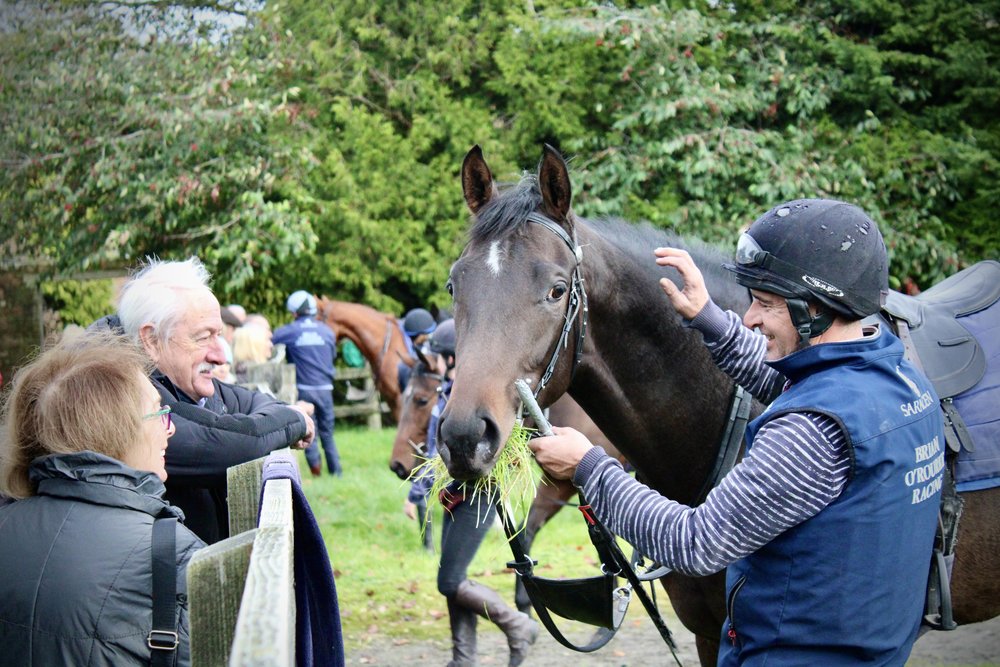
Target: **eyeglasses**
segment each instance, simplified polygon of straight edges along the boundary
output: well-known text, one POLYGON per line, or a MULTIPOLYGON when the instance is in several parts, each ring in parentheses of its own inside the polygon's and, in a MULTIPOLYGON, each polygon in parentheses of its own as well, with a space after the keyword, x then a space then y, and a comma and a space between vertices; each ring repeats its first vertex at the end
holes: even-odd
POLYGON ((171 406, 161 406, 160 410, 144 415, 143 416, 143 420, 149 420, 158 417, 160 417, 165 429, 169 430, 172 422, 171 415, 171 406))

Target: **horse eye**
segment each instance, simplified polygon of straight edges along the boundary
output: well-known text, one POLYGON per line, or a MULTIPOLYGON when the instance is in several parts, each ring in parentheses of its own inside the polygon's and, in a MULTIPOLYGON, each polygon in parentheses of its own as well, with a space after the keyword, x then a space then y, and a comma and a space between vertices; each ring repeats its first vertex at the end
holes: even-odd
POLYGON ((419 398, 414 399, 414 402, 420 407, 426 406, 429 402, 429 398, 421 397, 419 398))
POLYGON ((556 301, 562 298, 566 294, 567 290, 567 286, 563 283, 558 283, 552 287, 549 291, 547 296, 548 300, 552 301, 556 301))

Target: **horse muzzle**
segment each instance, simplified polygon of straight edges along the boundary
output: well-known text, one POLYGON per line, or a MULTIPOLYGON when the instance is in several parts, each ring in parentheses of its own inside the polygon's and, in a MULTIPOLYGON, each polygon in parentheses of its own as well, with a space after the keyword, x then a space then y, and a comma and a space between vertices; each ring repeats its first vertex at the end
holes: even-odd
POLYGON ((486 476, 494 466, 500 446, 499 428, 491 415, 478 412, 474 415, 464 419, 453 415, 445 415, 441 421, 438 442, 438 450, 451 476, 457 480, 471 480, 486 476))

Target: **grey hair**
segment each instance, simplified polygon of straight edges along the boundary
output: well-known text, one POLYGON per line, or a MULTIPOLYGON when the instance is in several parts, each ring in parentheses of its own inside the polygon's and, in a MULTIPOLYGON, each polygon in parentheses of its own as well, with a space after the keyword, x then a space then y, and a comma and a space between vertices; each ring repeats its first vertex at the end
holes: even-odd
POLYGON ((164 261, 148 256, 147 263, 123 286, 118 303, 118 314, 126 336, 140 344, 139 331, 145 324, 152 324, 157 339, 163 341, 169 338, 173 328, 184 315, 183 309, 186 303, 183 294, 191 291, 204 290, 211 294, 209 283, 211 276, 199 258, 193 256, 183 261, 164 261))

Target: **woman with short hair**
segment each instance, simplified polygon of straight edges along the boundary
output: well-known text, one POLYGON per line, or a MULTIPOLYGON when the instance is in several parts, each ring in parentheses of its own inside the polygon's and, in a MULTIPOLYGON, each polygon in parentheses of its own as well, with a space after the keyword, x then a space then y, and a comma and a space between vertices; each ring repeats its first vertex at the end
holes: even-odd
MULTIPOLYGON (((174 429, 168 408, 161 407, 159 394, 147 378, 148 362, 140 350, 119 337, 89 333, 63 341, 18 371, 4 408, 7 432, 0 464, 0 492, 19 500, 0 509, 0 646, 4 646, 4 660, 16 665, 150 665, 153 651, 149 644, 173 644, 150 636, 153 625, 152 531, 155 518, 183 518, 182 512, 164 501, 165 452, 174 429)), ((185 571, 189 559, 204 543, 179 522, 175 531, 176 594, 168 594, 174 609, 172 631, 176 632, 175 664, 190 665, 185 571)))

